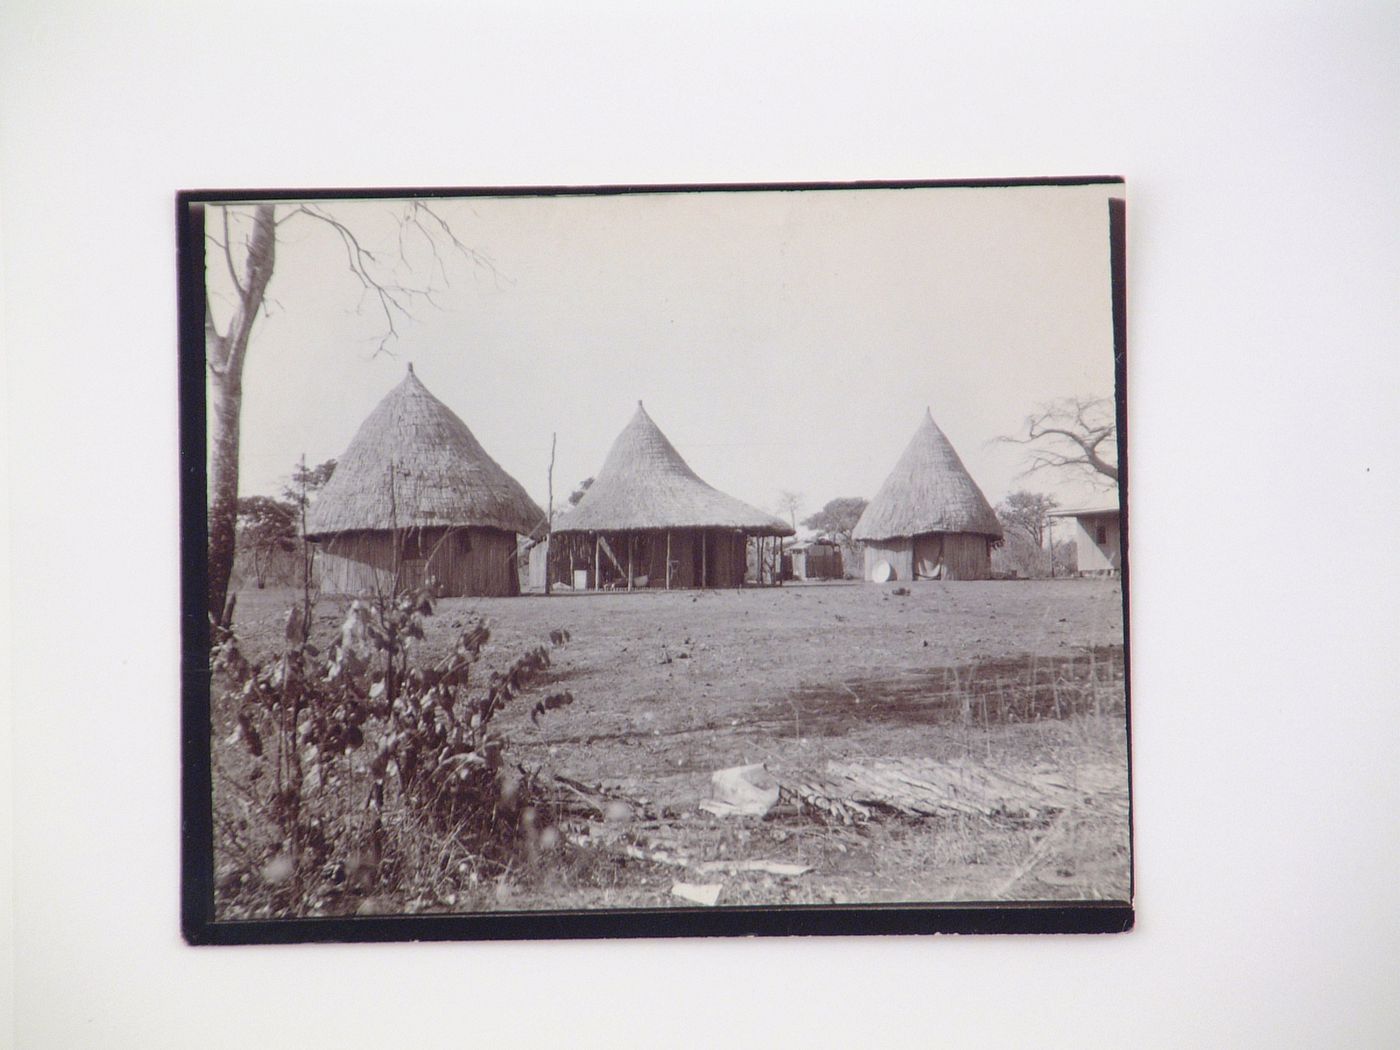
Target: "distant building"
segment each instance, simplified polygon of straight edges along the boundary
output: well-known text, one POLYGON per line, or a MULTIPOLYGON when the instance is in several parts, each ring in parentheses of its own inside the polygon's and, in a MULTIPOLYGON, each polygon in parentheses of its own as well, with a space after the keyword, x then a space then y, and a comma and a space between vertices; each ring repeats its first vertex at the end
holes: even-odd
POLYGON ((996 515, 942 431, 928 412, 897 464, 864 511, 852 534, 864 547, 864 579, 877 581, 927 579, 964 580, 987 579, 990 575, 990 549, 1003 535, 996 515))
POLYGON ((1069 525, 1069 535, 1059 534, 1058 541, 1071 540, 1076 546, 1079 575, 1117 575, 1121 570, 1121 544, 1120 511, 1117 507, 1056 510, 1049 517, 1065 520, 1069 525))
POLYGON ((797 580, 820 579, 841 579, 843 575, 842 555, 838 544, 831 540, 817 539, 794 542, 786 548, 784 554, 784 567, 789 579, 797 580))

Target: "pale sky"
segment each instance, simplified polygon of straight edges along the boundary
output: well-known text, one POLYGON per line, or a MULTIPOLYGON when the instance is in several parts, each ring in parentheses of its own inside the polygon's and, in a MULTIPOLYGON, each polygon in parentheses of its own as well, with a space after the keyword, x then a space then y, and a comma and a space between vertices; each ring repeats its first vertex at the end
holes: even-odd
MULTIPOLYGON (((773 512, 780 489, 803 493, 805 515, 836 496, 873 496, 929 408, 992 504, 1019 487, 1053 493, 1063 506, 1107 503, 1117 497, 1045 472, 1020 479, 1026 451, 990 441, 1016 430, 1039 402, 1068 395, 1105 396, 1113 392, 1107 201, 1122 185, 1075 187, 960 188, 456 199, 433 204, 466 243, 490 258, 497 272, 450 264, 450 287, 401 326, 390 354, 373 354, 384 320, 346 269, 344 247, 329 227, 299 215, 280 226, 270 314, 254 327, 246 368, 240 489, 243 494, 277 493, 301 454, 312 464, 341 454, 366 416, 412 364, 422 382, 464 420, 491 455, 544 507, 551 432, 557 432, 556 507, 580 480, 595 473, 639 400, 701 478, 730 494, 773 512)), ((392 214, 403 205, 381 200, 324 203, 370 247, 397 252, 392 214)), ((228 277, 215 253, 207 265, 218 318, 228 277)), ((432 257, 410 247, 410 263, 425 273, 432 257)))

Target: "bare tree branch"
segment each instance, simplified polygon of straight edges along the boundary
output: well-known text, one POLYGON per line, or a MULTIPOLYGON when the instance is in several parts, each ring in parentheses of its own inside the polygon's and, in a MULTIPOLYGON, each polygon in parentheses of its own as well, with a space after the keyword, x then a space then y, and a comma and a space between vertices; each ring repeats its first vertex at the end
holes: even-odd
POLYGON ((229 209, 225 207, 221 209, 224 236, 222 244, 223 253, 230 277, 240 298, 246 297, 246 291, 237 274, 230 248, 229 209))
POLYGON ((1021 473, 1022 477, 1044 469, 1067 470, 1089 474, 1098 482, 1116 482, 1119 477, 1116 446, 1117 432, 1113 401, 1107 398, 1072 397, 1049 402, 1026 418, 1023 435, 997 437, 994 442, 1032 446, 1027 468, 1021 473))

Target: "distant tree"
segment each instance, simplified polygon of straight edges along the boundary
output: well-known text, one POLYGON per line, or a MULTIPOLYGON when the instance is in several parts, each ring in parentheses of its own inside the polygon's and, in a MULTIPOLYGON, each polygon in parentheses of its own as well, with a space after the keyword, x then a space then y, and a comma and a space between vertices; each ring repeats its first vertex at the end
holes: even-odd
POLYGON ((337 465, 337 460, 333 458, 311 468, 299 463, 294 469, 288 486, 283 488, 283 498, 298 506, 302 500, 306 500, 309 505, 330 480, 337 465))
POLYGON ((568 501, 571 506, 577 506, 583 497, 594 482, 594 478, 590 476, 582 481, 568 497, 568 501))
POLYGON ((802 493, 788 490, 781 490, 776 502, 777 510, 780 515, 787 515, 790 519, 795 532, 797 526, 796 514, 802 509, 805 497, 802 493))
POLYGON ((252 563, 255 583, 259 590, 265 586, 267 570, 272 559, 278 553, 295 551, 298 537, 296 507, 287 502, 264 496, 241 497, 237 502, 237 547, 247 553, 252 563))
POLYGON ((1049 513, 1058 506, 1057 501, 1049 495, 1021 490, 1010 494, 996 509, 997 517, 1006 532, 1018 532, 1032 541, 1037 548, 1044 548, 1049 513))
POLYGON ((853 531, 868 503, 863 497, 843 497, 828 501, 820 510, 802 521, 803 526, 814 530, 824 537, 838 541, 846 548, 854 547, 853 531))
POLYGON ((1116 407, 1111 398, 1068 397, 1045 403, 1026 419, 1021 434, 995 439, 1000 442, 1027 446, 1030 453, 1024 476, 1045 469, 1062 470, 1085 477, 1104 487, 1118 482, 1116 407))

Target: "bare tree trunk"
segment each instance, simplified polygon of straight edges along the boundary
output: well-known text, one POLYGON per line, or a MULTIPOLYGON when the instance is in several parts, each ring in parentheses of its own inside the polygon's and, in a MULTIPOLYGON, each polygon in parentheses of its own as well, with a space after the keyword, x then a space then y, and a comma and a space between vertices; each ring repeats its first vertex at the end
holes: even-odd
POLYGON ((246 265, 241 281, 235 276, 239 301, 226 333, 218 333, 206 302, 206 355, 210 381, 212 406, 208 533, 209 614, 216 625, 226 628, 226 599, 234 560, 239 468, 239 444, 243 370, 248 340, 275 265, 275 226, 273 205, 266 204, 256 207, 252 234, 249 240, 246 265))
POLYGON ((212 421, 209 487, 210 502, 208 522, 209 566, 209 613, 215 624, 222 627, 230 626, 224 622, 225 603, 235 554, 240 427, 241 381, 216 374, 212 378, 212 421))

